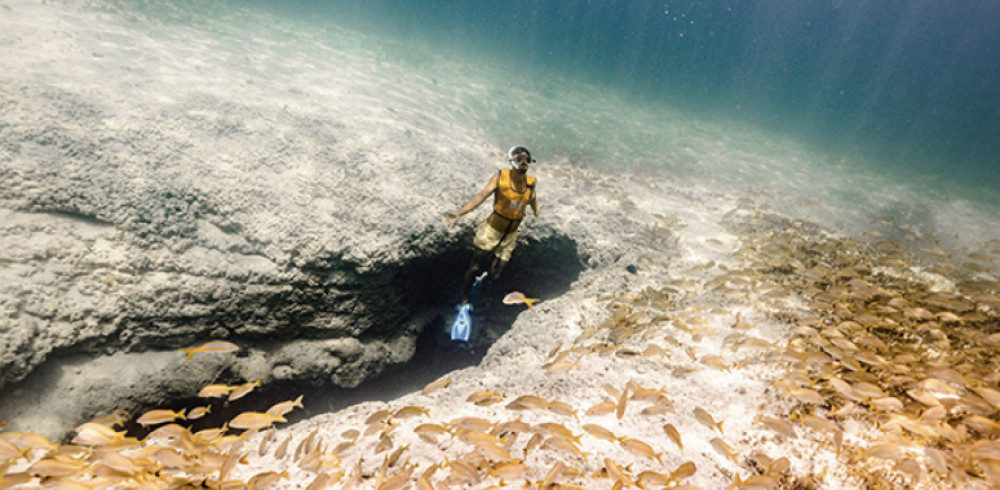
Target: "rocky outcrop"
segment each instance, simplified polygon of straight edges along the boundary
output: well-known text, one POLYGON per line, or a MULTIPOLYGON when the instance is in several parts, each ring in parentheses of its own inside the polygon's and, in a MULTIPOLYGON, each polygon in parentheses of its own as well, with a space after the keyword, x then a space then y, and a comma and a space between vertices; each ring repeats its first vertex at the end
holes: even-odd
MULTIPOLYGON (((0 207, 0 306, 0 386, 19 382, 40 366, 63 358, 175 349, 215 338, 228 339, 245 346, 248 352, 227 370, 283 379, 307 377, 351 387, 389 363, 405 361, 412 352, 412 340, 455 296, 468 256, 470 218, 459 232, 449 233, 440 223, 443 213, 458 206, 488 175, 496 154, 474 146, 400 156, 363 151, 338 142, 351 140, 350 131, 283 112, 255 130, 246 121, 260 118, 253 109, 204 97, 187 100, 151 115, 140 108, 126 115, 48 87, 1 91, 5 109, 0 139, 5 142, 0 207), (119 117, 134 119, 141 130, 123 131, 108 122, 119 117), (454 174, 473 161, 478 171, 454 174), (304 154, 301 148, 323 148, 304 154), (258 367, 240 367, 252 360, 258 367)), ((533 240, 562 234, 550 222, 533 240)), ((218 371, 189 378, 191 385, 218 376, 218 371)))
MULTIPOLYGON (((0 337, 0 418, 54 435, 84 417, 114 409, 155 405, 213 380, 245 379, 313 381, 350 387, 412 356, 416 336, 451 314, 469 258, 473 229, 488 212, 488 204, 449 231, 440 223, 445 213, 457 209, 503 164, 506 146, 518 142, 486 140, 459 110, 438 113, 428 109, 455 102, 431 79, 400 86, 403 69, 344 52, 305 53, 262 42, 253 56, 268 56, 273 64, 265 73, 237 46, 191 51, 199 43, 216 44, 218 34, 191 29, 139 31, 126 20, 67 3, 58 6, 15 2, 0 22, 0 42, 10 54, 0 61, 0 337), (184 366, 178 349, 224 338, 244 347, 237 355, 201 356, 184 366), (300 78, 306 65, 324 81, 300 78)), ((585 267, 609 264, 628 253, 630 243, 654 238, 642 234, 649 217, 639 214, 618 181, 574 168, 575 162, 537 147, 541 218, 528 218, 505 284, 547 298, 565 291, 585 267)), ((486 343, 514 321, 511 316, 496 325, 486 343)))

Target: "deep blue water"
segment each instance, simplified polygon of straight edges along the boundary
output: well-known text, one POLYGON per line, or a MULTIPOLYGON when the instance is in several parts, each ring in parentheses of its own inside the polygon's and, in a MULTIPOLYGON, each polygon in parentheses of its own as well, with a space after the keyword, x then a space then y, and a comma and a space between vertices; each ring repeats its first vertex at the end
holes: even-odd
POLYGON ((260 2, 260 7, 319 22, 331 22, 402 39, 414 39, 447 49, 477 52, 508 67, 511 79, 548 74, 604 85, 632 97, 665 102, 704 116, 745 121, 798 138, 834 155, 876 161, 888 169, 982 186, 1000 185, 1000 26, 1000 2, 981 0, 947 2, 924 0, 835 1, 803 0, 727 0, 700 2, 625 0, 468 1, 448 0, 292 0, 277 6, 260 2))

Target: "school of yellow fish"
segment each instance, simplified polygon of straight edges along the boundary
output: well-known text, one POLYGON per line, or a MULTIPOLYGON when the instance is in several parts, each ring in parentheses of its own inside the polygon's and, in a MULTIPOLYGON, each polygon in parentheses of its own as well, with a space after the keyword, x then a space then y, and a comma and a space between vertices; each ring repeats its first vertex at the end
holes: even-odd
MULTIPOLYGON (((584 406, 531 393, 488 388, 453 394, 485 415, 454 417, 417 404, 385 406, 359 415, 355 425, 317 429, 307 435, 284 435, 273 427, 302 404, 302 398, 281 402, 265 410, 233 414, 223 427, 192 432, 183 425, 187 420, 226 410, 226 401, 249 395, 260 382, 207 386, 198 394, 210 402, 187 410, 150 410, 133 421, 153 431, 140 440, 116 429, 132 418, 120 411, 79 425, 71 442, 57 445, 34 433, 0 432, 0 487, 77 489, 100 488, 373 488, 378 490, 525 487, 544 489, 601 488, 696 488, 687 482, 697 472, 712 471, 684 458, 685 447, 700 438, 716 451, 720 467, 733 464, 743 472, 731 475, 732 488, 823 488, 823 475, 795 473, 788 458, 749 450, 739 436, 728 432, 723 421, 701 406, 679 414, 672 396, 656 379, 700 369, 733 371, 759 361, 782 367, 771 395, 791 408, 787 413, 758 413, 755 423, 781 440, 807 438, 833 450, 858 488, 995 488, 1000 486, 1000 357, 1000 284, 989 275, 1000 244, 988 242, 961 265, 924 235, 923 247, 891 241, 868 243, 834 238, 803 222, 756 214, 727 224, 740 241, 740 269, 706 264, 701 270, 721 272, 704 280, 683 279, 639 291, 604 295, 608 315, 584 329, 571 344, 555 346, 537 367, 541 377, 570 377, 592 358, 661 360, 685 355, 691 362, 658 364, 660 371, 618 386, 603 383, 601 400, 584 406), (700 321, 701 306, 691 306, 680 286, 750 305, 787 326, 788 340, 776 343, 750 334, 753 323, 736 314, 722 345, 731 355, 698 355, 677 338, 699 338, 713 329, 700 321), (672 422, 656 424, 663 437, 645 439, 622 429, 663 420, 668 413, 672 422), (936 290, 918 271, 952 279, 954 287, 936 290), (697 421, 707 432, 681 433, 680 421, 697 421), (864 425, 868 431, 849 433, 847 423, 864 425)), ((427 384, 420 395, 430 398, 452 390, 451 376, 427 384)))

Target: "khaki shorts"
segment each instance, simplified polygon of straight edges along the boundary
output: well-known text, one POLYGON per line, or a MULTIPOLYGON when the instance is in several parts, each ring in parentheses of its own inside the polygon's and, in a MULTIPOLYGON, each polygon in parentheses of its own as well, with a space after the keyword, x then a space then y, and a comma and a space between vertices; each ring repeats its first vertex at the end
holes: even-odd
POLYGON ((517 232, 516 230, 509 233, 505 236, 503 231, 499 231, 492 227, 487 220, 480 226, 474 238, 474 246, 482 250, 488 251, 492 250, 494 255, 502 261, 509 261, 516 244, 517 232))

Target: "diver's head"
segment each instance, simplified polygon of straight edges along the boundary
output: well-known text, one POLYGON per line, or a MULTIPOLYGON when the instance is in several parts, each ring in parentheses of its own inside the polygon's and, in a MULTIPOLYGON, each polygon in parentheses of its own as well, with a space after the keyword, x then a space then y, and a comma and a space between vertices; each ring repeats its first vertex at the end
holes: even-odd
POLYGON ((530 153, 525 147, 515 146, 510 149, 508 153, 509 161, 512 169, 522 174, 526 174, 528 169, 528 164, 536 162, 531 157, 530 153))

